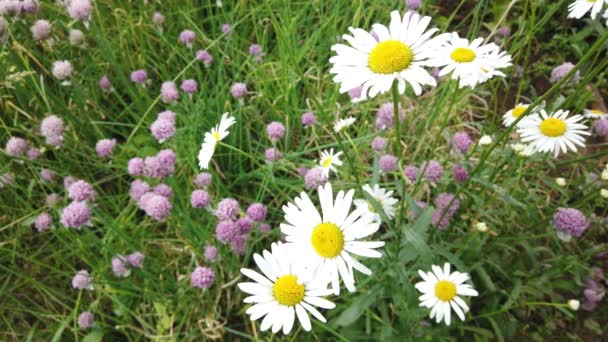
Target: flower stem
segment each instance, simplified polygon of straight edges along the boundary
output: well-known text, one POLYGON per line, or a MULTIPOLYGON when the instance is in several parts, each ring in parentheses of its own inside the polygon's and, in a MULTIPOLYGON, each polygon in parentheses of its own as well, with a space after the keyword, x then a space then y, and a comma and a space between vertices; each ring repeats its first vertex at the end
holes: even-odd
POLYGON ((403 172, 401 160, 403 156, 400 136, 401 130, 400 124, 399 109, 399 98, 398 85, 397 81, 394 81, 392 86, 393 108, 394 110, 393 117, 395 128, 395 149, 397 156, 397 171, 399 172, 400 176, 396 178, 396 187, 399 188, 399 179, 403 180, 402 181, 401 188, 401 198, 399 206, 400 206, 399 212, 397 216, 396 227, 399 229, 401 226, 403 215, 405 199, 405 185, 404 172, 403 172))

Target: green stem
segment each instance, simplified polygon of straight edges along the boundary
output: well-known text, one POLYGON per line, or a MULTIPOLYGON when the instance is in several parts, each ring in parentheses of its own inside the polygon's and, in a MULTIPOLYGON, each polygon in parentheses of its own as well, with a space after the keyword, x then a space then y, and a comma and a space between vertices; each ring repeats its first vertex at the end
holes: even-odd
POLYGON ((404 187, 405 183, 403 169, 402 171, 401 161, 403 157, 401 142, 400 137, 401 129, 400 125, 399 108, 399 98, 398 85, 397 81, 394 81, 392 87, 393 106, 394 110, 393 117, 395 124, 395 148, 397 156, 398 169, 400 176, 396 178, 396 187, 400 186, 398 180, 401 179, 402 181, 402 189, 399 214, 397 216, 397 227, 400 227, 402 222, 404 205, 405 199, 404 193, 405 189, 404 187))

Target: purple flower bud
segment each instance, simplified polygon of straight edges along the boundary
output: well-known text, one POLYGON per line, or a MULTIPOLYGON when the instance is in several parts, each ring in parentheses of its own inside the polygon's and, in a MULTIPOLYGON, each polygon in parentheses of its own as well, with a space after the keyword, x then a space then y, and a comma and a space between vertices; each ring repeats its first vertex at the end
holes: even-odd
POLYGON ((174 102, 179 99, 179 94, 175 83, 170 81, 165 81, 161 86, 161 99, 163 103, 169 103, 174 102))
POLYGON ((190 30, 185 30, 180 33, 179 38, 180 42, 184 44, 188 47, 191 47, 193 42, 194 42, 196 36, 195 32, 194 32, 190 30))
POLYGON ((95 323, 94 316, 91 312, 87 311, 81 313, 78 317, 78 318, 77 322, 80 329, 86 329, 91 328, 94 324, 95 323))
POLYGON ((78 180, 69 186, 68 191, 68 196, 71 200, 79 202, 90 201, 94 201, 96 197, 96 193, 92 186, 88 183, 82 180, 78 180))
POLYGON ((423 177, 428 181, 432 182, 436 182, 440 181, 443 176, 444 171, 442 166, 439 162, 432 160, 428 162, 428 166, 426 166, 427 162, 422 163, 420 167, 420 170, 425 170, 424 173, 423 177))
POLYGON ((198 85, 196 81, 192 79, 186 79, 188 80, 184 80, 181 85, 181 89, 186 93, 188 94, 192 94, 198 91, 198 85))
POLYGON ((305 177, 308 174, 309 170, 308 168, 304 166, 300 166, 298 169, 298 173, 301 177, 305 177))
POLYGON ((40 176, 42 179, 44 181, 48 183, 54 183, 55 181, 55 173, 52 171, 48 169, 43 168, 40 172, 40 176))
POLYGON ((469 174, 465 167, 461 165, 454 165, 452 169, 453 176, 454 180, 458 183, 463 183, 469 178, 469 174))
POLYGON ((6 154, 10 156, 21 156, 25 154, 29 148, 27 140, 17 137, 11 137, 7 142, 4 149, 6 154))
POLYGON ((270 225, 269 225, 265 223, 261 223, 259 226, 259 230, 262 232, 269 232, 271 229, 270 225))
POLYGON ((252 230, 253 226, 253 221, 251 218, 247 217, 242 217, 237 220, 235 224, 238 230, 241 235, 249 233, 252 230))
POLYGON ((52 216, 45 212, 41 212, 37 217, 34 224, 37 231, 40 232, 47 230, 50 228, 53 222, 52 216))
POLYGON ((271 162, 280 160, 282 157, 282 153, 276 148, 268 148, 265 152, 266 161, 267 160, 271 162))
POLYGON ((191 206, 194 208, 205 208, 209 206, 211 202, 211 198, 209 194, 204 190, 194 190, 191 194, 190 203, 191 201, 191 206))
POLYGON ((126 258, 121 255, 117 255, 113 257, 112 256, 111 262, 114 275, 118 277, 126 277, 130 275, 130 271, 128 267, 126 258))
POLYGON ((176 113, 172 111, 167 110, 158 114, 157 119, 158 120, 163 120, 175 122, 176 120, 176 113))
POLYGON ((243 97, 247 94, 247 87, 245 83, 235 83, 231 88, 231 95, 236 99, 243 97))
POLYGON ((134 71, 133 71, 130 76, 132 82, 140 84, 142 84, 146 82, 148 75, 147 76, 147 71, 143 69, 139 69, 134 71))
POLYGON ((85 270, 81 270, 77 272, 77 274, 73 277, 72 282, 72 284, 73 288, 78 289, 82 289, 93 290, 93 279, 89 272, 85 270))
POLYGON ((57 61, 53 63, 52 68, 52 73, 54 77, 62 81, 67 79, 70 78, 73 70, 70 62, 66 60, 62 60, 64 61, 57 61))
POLYGON ((372 148, 377 151, 383 151, 386 147, 388 143, 388 140, 384 138, 380 137, 375 137, 372 142, 371 145, 372 148))
POLYGON ((597 136, 603 137, 608 136, 608 119, 600 119, 595 121, 594 126, 594 131, 597 136))
POLYGON ((38 20, 31 26, 31 31, 33 39, 39 41, 48 39, 50 37, 51 29, 51 25, 49 21, 45 20, 38 20))
POLYGON ((221 221, 231 220, 235 220, 238 214, 240 208, 239 203, 235 199, 229 198, 225 198, 219 202, 215 211, 215 216, 221 221))
MULTIPOLYGON (((394 104, 391 102, 387 102, 380 107, 377 112, 377 116, 375 126, 376 130, 388 129, 393 128, 394 124, 394 104)), ((402 122, 405 118, 405 112, 399 104, 399 121, 402 122)))
POLYGON ((89 20, 92 12, 93 8, 92 4, 90 0, 71 0, 68 5, 68 13, 71 18, 76 20, 87 21, 89 20))
POLYGON ((386 173, 394 171, 397 169, 398 162, 398 158, 395 156, 387 154, 380 156, 378 164, 381 171, 386 173))
POLYGON ((283 138, 285 134, 286 129, 284 125, 282 123, 278 122, 274 121, 276 122, 271 122, 267 127, 266 129, 268 136, 270 140, 279 140, 283 138))
MULTIPOLYGON (((567 74, 575 67, 575 65, 569 62, 567 62, 553 69, 551 73, 551 77, 550 79, 551 83, 556 83, 560 80, 567 74)), ((580 80, 580 72, 576 71, 575 75, 572 76, 571 81, 577 84, 580 80)))
POLYGON ((175 121, 164 120, 160 118, 153 122, 150 128, 151 133, 154 138, 160 143, 162 143, 173 137, 176 131, 175 125, 175 121))
POLYGON ((156 25, 159 26, 163 26, 163 25, 165 21, 165 17, 162 13, 158 12, 155 12, 152 18, 152 22, 156 25))
POLYGON ((498 33, 501 37, 506 38, 511 34, 511 29, 507 26, 503 26, 499 28, 498 33))
POLYGON ((166 197, 160 195, 154 194, 141 205, 146 214, 151 217, 158 221, 162 220, 169 216, 172 208, 172 205, 166 197))
POLYGON ((307 112, 303 114, 302 113, 301 121, 303 125, 303 126, 307 127, 313 125, 317 123, 317 119, 314 113, 312 112, 307 112))
POLYGON ((230 242, 231 249, 238 255, 244 255, 247 249, 246 238, 244 235, 236 235, 230 242))
POLYGON ((455 147, 458 151, 462 153, 466 153, 469 149, 473 142, 469 136, 468 133, 464 132, 458 132, 453 135, 452 142, 455 147))
POLYGON ((227 36, 230 36, 232 32, 232 28, 228 23, 224 23, 221 28, 222 32, 227 36))
POLYGON ((173 191, 171 187, 169 185, 165 184, 158 184, 153 190, 154 193, 158 195, 160 195, 167 198, 168 199, 173 195, 173 191))
POLYGON ((31 160, 36 160, 41 156, 41 152, 40 149, 33 147, 29 147, 26 153, 28 159, 31 160))
POLYGON ((80 45, 84 43, 85 38, 84 34, 81 30, 75 29, 71 29, 69 32, 69 40, 72 45, 80 45))
POLYGON ((589 226, 590 225, 585 216, 582 212, 576 209, 572 208, 558 208, 556 212, 553 217, 553 225, 555 229, 564 234, 570 236, 580 237, 589 226))
POLYGON ((104 75, 99 80, 98 84, 101 90, 105 92, 109 92, 110 91, 112 86, 108 77, 104 75))
POLYGON ((205 248, 204 252, 204 256, 207 261, 210 262, 217 260, 218 253, 218 249, 217 248, 213 246, 207 245, 205 248))
POLYGON ((432 220, 432 224, 438 227, 439 230, 444 230, 449 224, 451 219, 458 209, 460 205, 460 201, 456 198, 448 208, 448 206, 454 197, 454 195, 449 193, 440 193, 436 198, 434 202, 437 209, 434 214, 432 220))
POLYGON ((116 139, 103 139, 99 141, 98 141, 96 145, 96 152, 99 157, 106 158, 111 157, 113 151, 116 144, 116 139))
POLYGON ((64 128, 64 124, 63 120, 59 117, 55 115, 50 115, 42 120, 40 128, 40 132, 42 136, 46 137, 57 136, 62 136, 64 128))
POLYGON ((196 59, 200 61, 204 62, 205 66, 208 66, 212 64, 213 60, 213 58, 211 54, 205 50, 198 50, 196 54, 196 59))
POLYGON ((419 170, 415 166, 411 165, 406 165, 404 169, 404 173, 407 178, 412 182, 415 182, 417 178, 419 170))
POLYGON ((322 186, 326 184, 328 180, 328 177, 326 176, 321 168, 316 167, 308 171, 308 172, 305 177, 305 185, 307 189, 316 189, 320 186, 322 186))
POLYGON ((79 180, 79 179, 76 178, 72 176, 68 176, 64 177, 63 183, 65 190, 68 190, 70 186, 79 180))
POLYGON ((81 229, 82 226, 90 223, 91 217, 91 211, 85 202, 72 202, 66 207, 62 210, 61 218, 60 221, 63 226, 70 228, 81 229))
POLYGON ((207 267, 197 267, 191 274, 191 286, 203 289, 207 289, 211 287, 215 279, 215 272, 211 268, 207 267))
POLYGON ((250 46, 248 50, 250 55, 251 54, 253 56, 257 56, 261 54, 262 52, 262 48, 258 44, 254 44, 250 45, 250 46))
POLYGON ((231 221, 220 221, 216 226, 216 239, 223 243, 227 243, 239 233, 238 229, 235 224, 231 221))
POLYGON ((261 222, 265 220, 267 214, 267 210, 265 206, 261 203, 254 203, 249 206, 247 210, 247 216, 253 220, 257 222, 261 222))
POLYGON ((128 171, 129 175, 135 176, 139 176, 143 175, 144 169, 144 160, 141 158, 136 158, 133 158, 128 161, 128 171))
POLYGON ((406 5, 408 10, 416 10, 420 8, 421 4, 421 0, 406 0, 406 5))
POLYGON ((142 268, 145 257, 146 256, 142 253, 137 251, 136 252, 129 254, 126 258, 127 262, 133 267, 138 268, 142 268))
POLYGON ((209 187, 212 183, 212 176, 210 173, 204 172, 196 176, 194 183, 197 188, 205 188, 209 187))
POLYGON ((52 193, 48 195, 45 202, 48 207, 53 208, 58 205, 61 201, 63 199, 59 195, 55 193, 52 193))

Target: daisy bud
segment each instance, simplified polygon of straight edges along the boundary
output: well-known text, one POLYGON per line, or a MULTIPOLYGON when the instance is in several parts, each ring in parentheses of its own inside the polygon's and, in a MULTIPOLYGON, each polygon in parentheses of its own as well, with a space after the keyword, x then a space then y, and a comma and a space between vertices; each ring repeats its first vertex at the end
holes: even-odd
POLYGON ((492 143, 493 141, 493 139, 488 135, 483 135, 479 140, 479 145, 488 145, 492 143))
POLYGON ((556 184, 561 187, 566 186, 567 183, 565 178, 564 178, 559 177, 555 179, 556 184))
POLYGON ((608 180, 608 169, 605 169, 601 174, 601 179, 604 180, 608 180))
POLYGON ((485 222, 478 222, 474 224, 473 228, 478 231, 483 233, 484 232, 488 231, 488 228, 485 222))
POLYGON ((580 302, 578 300, 570 299, 572 300, 568 300, 567 305, 568 303, 568 306, 571 310, 576 311, 578 310, 580 306, 580 302))
POLYGON ((604 189, 604 188, 600 190, 600 194, 602 198, 608 199, 608 189, 604 189))

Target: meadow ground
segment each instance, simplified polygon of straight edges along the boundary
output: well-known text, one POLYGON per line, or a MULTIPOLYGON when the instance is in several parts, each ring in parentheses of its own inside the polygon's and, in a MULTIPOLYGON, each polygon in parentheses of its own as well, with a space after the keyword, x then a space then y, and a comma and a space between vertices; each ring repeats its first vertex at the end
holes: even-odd
POLYGON ((130 1, 0 1, 0 341, 235 340, 584 340, 606 340, 608 311, 604 298, 608 268, 608 147, 607 82, 608 1, 465 0, 391 1, 336 0, 130 1), (429 16, 428 28, 439 29, 433 36, 422 37, 424 16, 429 16), (448 262, 453 273, 441 271, 448 262))

